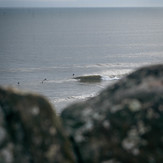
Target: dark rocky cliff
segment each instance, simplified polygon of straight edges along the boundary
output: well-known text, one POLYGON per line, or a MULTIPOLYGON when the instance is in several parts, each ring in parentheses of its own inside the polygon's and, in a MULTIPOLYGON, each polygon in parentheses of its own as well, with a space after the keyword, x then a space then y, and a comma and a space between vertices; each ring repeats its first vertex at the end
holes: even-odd
POLYGON ((140 69, 107 88, 100 93, 100 95, 85 102, 72 105, 65 109, 62 114, 63 125, 68 136, 71 140, 74 147, 74 151, 80 160, 77 161, 86 163, 91 162, 97 163, 104 162, 108 163, 121 162, 125 163, 127 162, 131 163, 142 162, 163 162, 163 65, 158 65, 140 69))
POLYGON ((26 163, 45 162, 64 163, 68 162, 89 163, 137 163, 142 162, 155 163, 159 163, 163 162, 163 65, 156 65, 153 66, 142 68, 132 73, 111 86, 102 91, 98 96, 81 103, 77 103, 67 107, 62 113, 60 117, 57 117, 50 104, 42 96, 30 94, 23 94, 12 89, 8 89, 0 88, 0 163, 14 163, 21 162, 26 163))

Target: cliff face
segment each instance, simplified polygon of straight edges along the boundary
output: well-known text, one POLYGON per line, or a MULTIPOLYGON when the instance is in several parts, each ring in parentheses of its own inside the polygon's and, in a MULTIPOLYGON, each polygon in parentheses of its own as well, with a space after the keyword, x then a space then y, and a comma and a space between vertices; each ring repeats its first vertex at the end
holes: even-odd
POLYGON ((100 163, 133 162, 131 163, 144 162, 154 163, 157 162, 163 162, 163 64, 139 69, 101 92, 98 96, 81 103, 77 103, 67 107, 58 119, 51 106, 42 96, 30 94, 23 94, 14 90, 8 89, 0 88, 0 163, 15 163, 19 162, 28 163, 34 162, 64 163, 68 162, 91 163, 100 163))

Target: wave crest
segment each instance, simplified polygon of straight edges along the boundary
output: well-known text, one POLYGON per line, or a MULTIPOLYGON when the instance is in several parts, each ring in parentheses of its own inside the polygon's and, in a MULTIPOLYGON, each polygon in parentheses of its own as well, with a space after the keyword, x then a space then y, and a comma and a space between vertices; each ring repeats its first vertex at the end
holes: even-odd
POLYGON ((73 78, 76 79, 80 82, 93 83, 95 83, 100 82, 104 80, 104 81, 115 80, 119 80, 120 78, 115 76, 113 77, 106 76, 96 75, 89 75, 85 76, 81 76, 73 78))

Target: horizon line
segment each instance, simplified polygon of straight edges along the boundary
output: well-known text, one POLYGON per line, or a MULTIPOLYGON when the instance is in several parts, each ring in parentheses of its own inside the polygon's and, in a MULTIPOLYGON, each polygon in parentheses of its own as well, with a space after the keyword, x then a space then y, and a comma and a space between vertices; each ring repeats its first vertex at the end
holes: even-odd
POLYGON ((73 7, 69 6, 64 6, 66 7, 62 6, 0 6, 0 10, 2 8, 163 8, 163 6, 153 6, 155 7, 151 6, 71 6, 73 7))

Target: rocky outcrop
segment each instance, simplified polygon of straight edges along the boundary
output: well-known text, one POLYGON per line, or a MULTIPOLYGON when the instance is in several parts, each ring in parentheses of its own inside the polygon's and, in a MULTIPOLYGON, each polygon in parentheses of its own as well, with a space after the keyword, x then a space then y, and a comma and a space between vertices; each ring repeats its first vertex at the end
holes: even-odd
POLYGON ((28 94, 24 94, 15 91, 11 89, 6 89, 0 88, 0 163, 61 163, 65 163, 74 162, 74 158, 72 153, 71 146, 68 140, 65 136, 62 130, 61 126, 60 121, 54 112, 51 106, 44 97, 38 95, 28 94))
POLYGON ((92 75, 88 76, 81 76, 73 78, 76 79, 80 82, 87 83, 92 83, 101 82, 102 81, 102 77, 99 75, 92 75))
POLYGON ((163 65, 158 65, 140 69, 124 78, 103 91, 96 97, 82 103, 78 103, 70 106, 63 111, 61 116, 63 121, 63 125, 74 148, 74 152, 78 158, 78 162, 83 163, 93 162, 94 163, 116 163, 122 162, 124 163, 129 162, 136 163, 140 162, 159 163, 163 162, 163 65))
POLYGON ((141 162, 154 163, 163 163, 163 65, 158 65, 140 69, 115 83, 114 85, 110 86, 101 92, 98 96, 81 103, 74 104, 66 108, 62 113, 59 119, 50 105, 44 97, 38 95, 26 94, 10 89, 0 88, 0 163, 16 163, 20 162, 27 163, 70 163, 74 162, 83 163, 137 163, 141 162))

